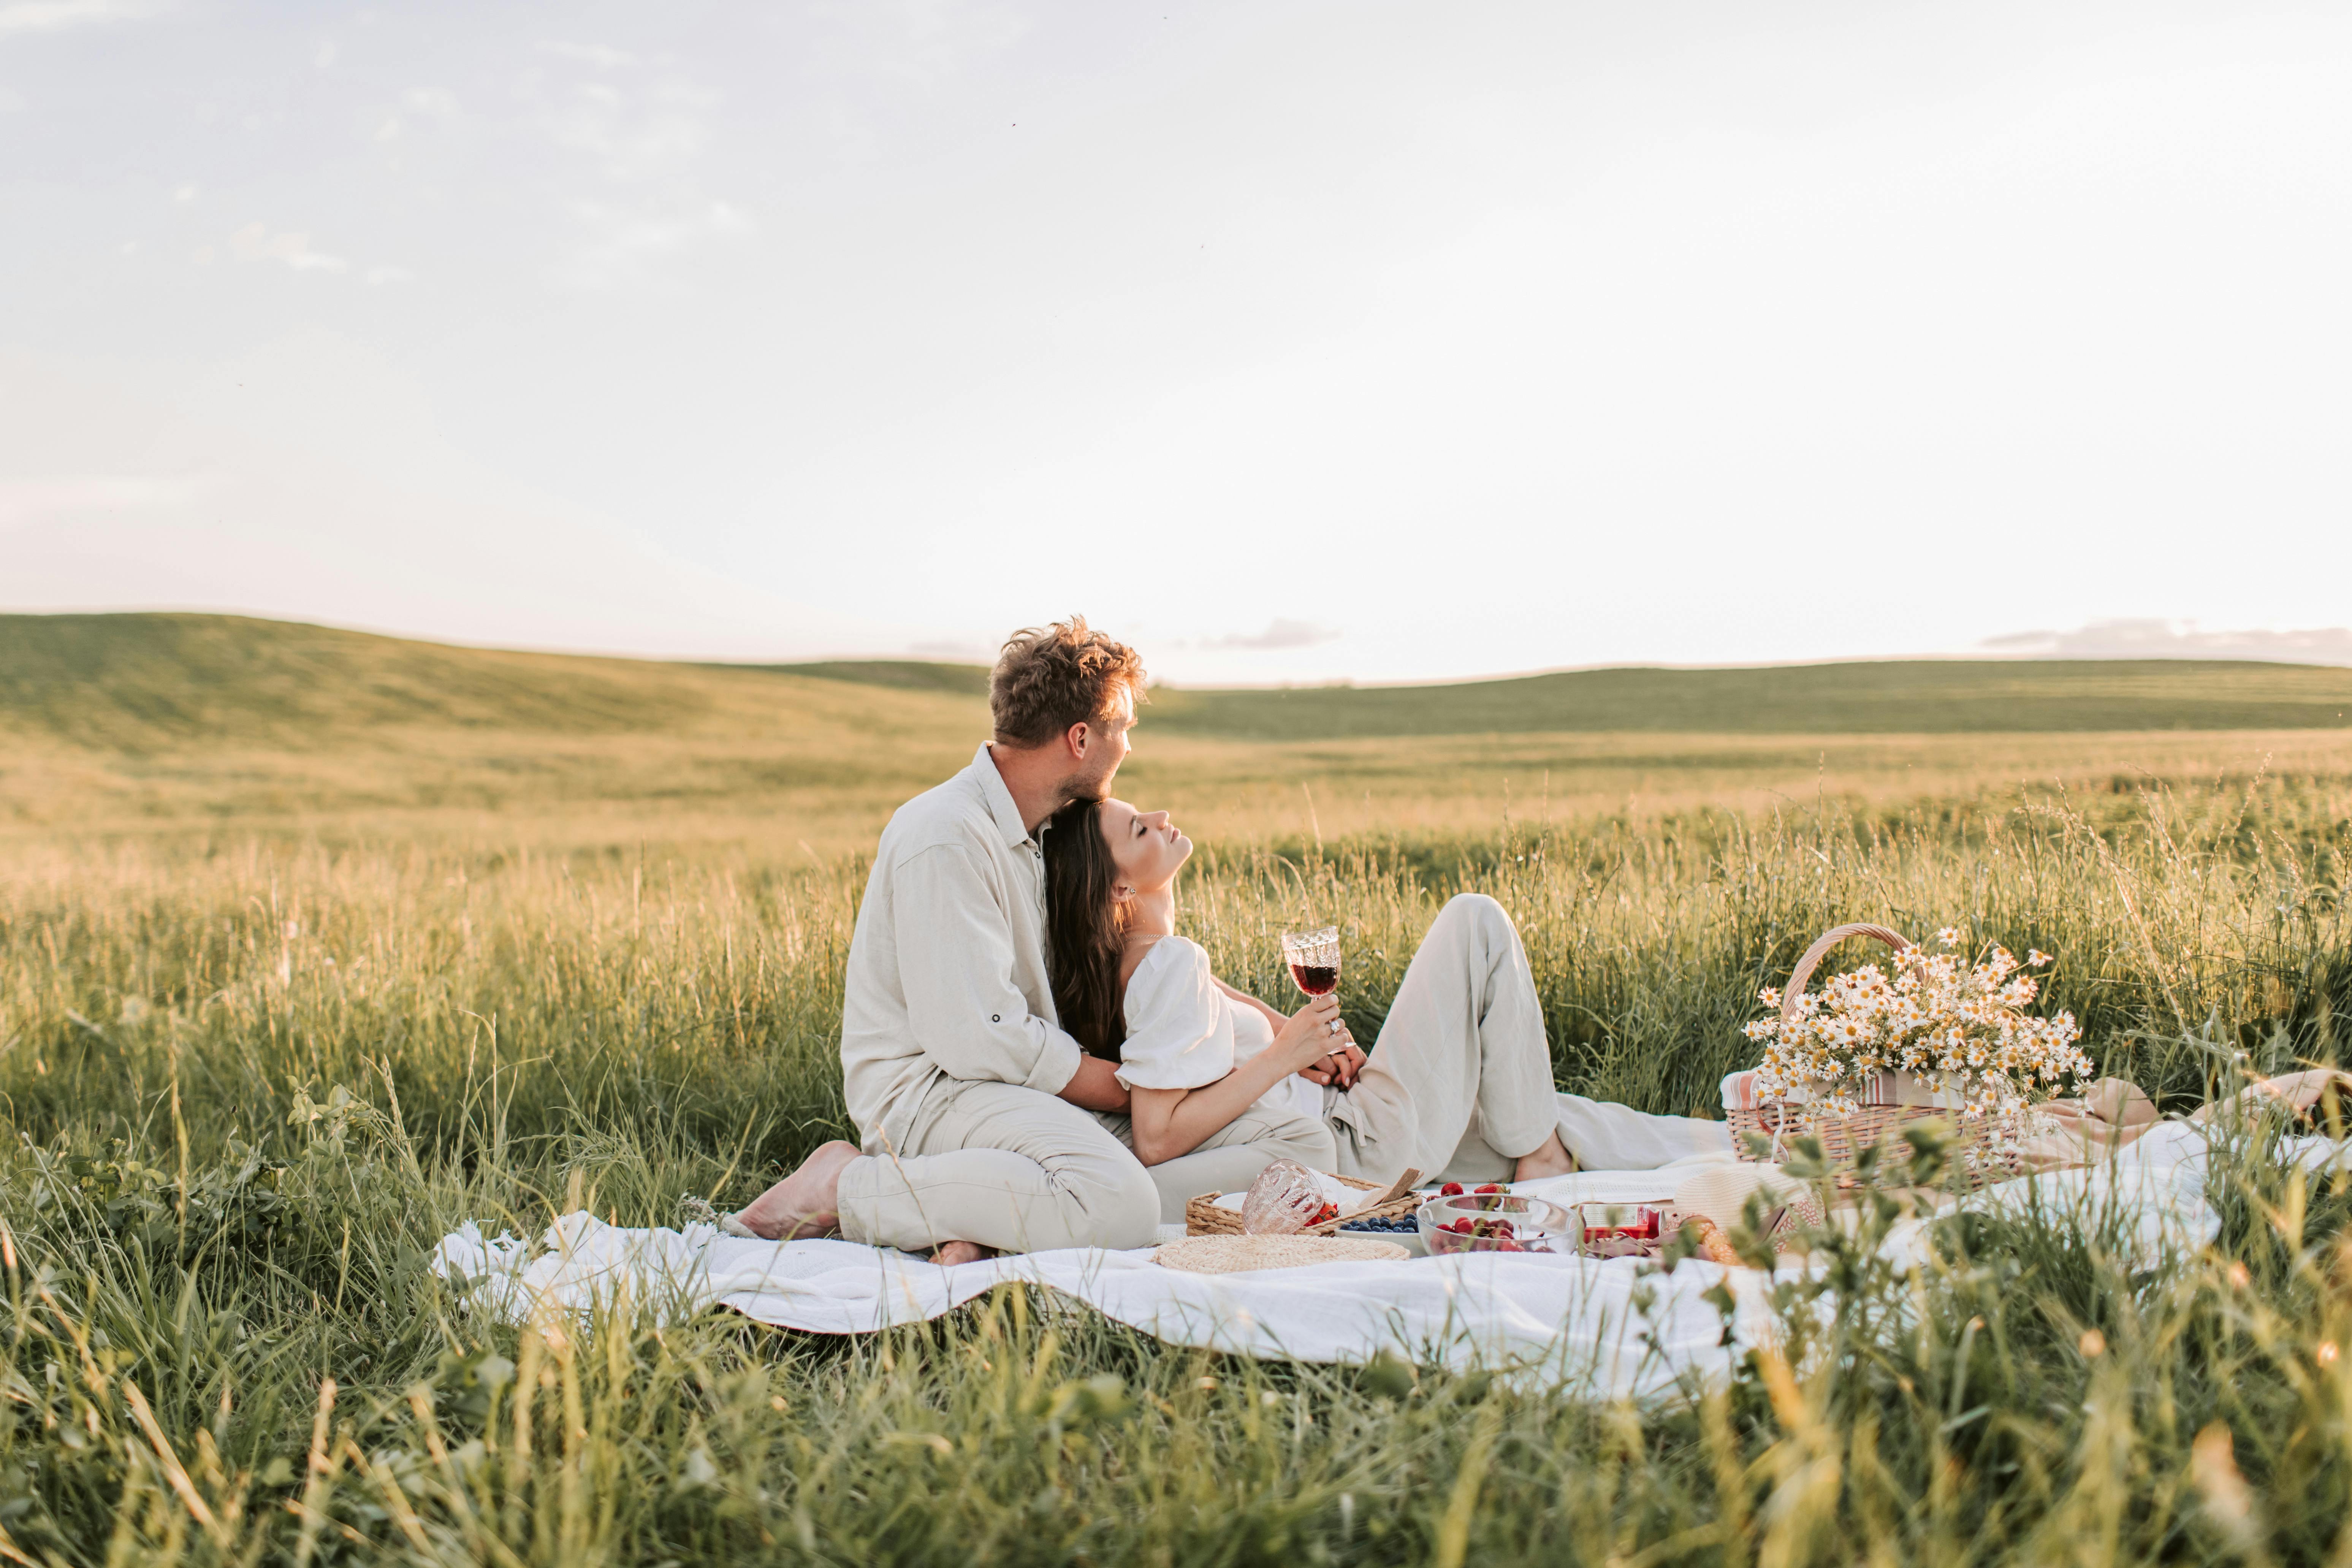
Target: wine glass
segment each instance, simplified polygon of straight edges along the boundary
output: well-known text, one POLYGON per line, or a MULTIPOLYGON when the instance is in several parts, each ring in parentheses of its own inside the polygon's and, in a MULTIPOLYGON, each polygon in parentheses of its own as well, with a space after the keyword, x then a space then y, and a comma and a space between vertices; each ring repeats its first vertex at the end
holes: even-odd
POLYGON ((1280 939, 1286 964, 1297 987, 1308 996, 1322 996, 1335 990, 1340 969, 1340 948, 1337 926, 1325 926, 1318 929, 1284 932, 1280 939))
MULTIPOLYGON (((1281 937, 1285 960, 1295 984, 1308 996, 1322 996, 1335 991, 1340 970, 1340 946, 1337 926, 1326 926, 1316 929, 1286 932, 1281 937)), ((1335 1070, 1334 1082, 1348 1088, 1346 1080, 1337 1075, 1342 1064, 1328 1060, 1324 1065, 1335 1070)))
POLYGON ((1255 1179, 1244 1196, 1242 1215, 1244 1235, 1295 1235, 1321 1221, 1327 1202, 1317 1176, 1295 1161, 1276 1158, 1255 1179))

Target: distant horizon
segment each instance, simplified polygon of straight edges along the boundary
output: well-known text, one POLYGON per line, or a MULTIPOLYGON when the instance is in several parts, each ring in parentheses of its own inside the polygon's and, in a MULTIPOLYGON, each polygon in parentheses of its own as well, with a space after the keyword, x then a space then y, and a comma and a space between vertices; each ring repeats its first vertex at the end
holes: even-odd
MULTIPOLYGON (((1868 656, 1722 661, 1603 660, 1455 675, 1363 679, 1344 677, 1310 680, 1177 680, 1152 674, 1151 684, 1177 690, 1366 689, 1465 685, 1611 670, 1694 671, 1819 668, 1831 666, 1912 663, 2221 663, 2352 668, 2352 650, 2338 657, 2288 658, 2273 653, 2220 651, 2181 638, 2169 652, 2134 648, 2116 652, 1962 650, 1868 656)), ((0 617, 197 616, 319 629, 477 651, 745 668, 900 663, 987 670, 992 660, 946 658, 912 651, 859 651, 783 657, 645 653, 607 647, 536 645, 499 639, 444 637, 342 622, 318 616, 276 616, 233 610, 163 607, 23 609, 0 607, 0 617)), ((2341 638, 2352 648, 2352 632, 2332 629, 2300 636, 2341 638)), ((2021 642, 2052 634, 2022 634, 1996 641, 2021 642)), ((1148 669, 1151 666, 1150 648, 1139 642, 1148 669)), ((1115 637, 1118 628, 1103 626, 1115 637)))

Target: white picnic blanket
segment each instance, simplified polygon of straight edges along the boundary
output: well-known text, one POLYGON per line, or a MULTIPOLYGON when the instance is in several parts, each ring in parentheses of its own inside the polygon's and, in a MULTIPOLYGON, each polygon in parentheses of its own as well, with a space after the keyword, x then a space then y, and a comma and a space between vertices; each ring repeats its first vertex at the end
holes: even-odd
MULTIPOLYGON (((1727 1271, 1699 1261, 1644 1279, 1633 1260, 1484 1254, 1380 1263, 1342 1263, 1212 1277, 1160 1268, 1147 1250, 1066 1249, 944 1267, 899 1252, 832 1239, 772 1243, 725 1237, 703 1224, 679 1229, 614 1227, 583 1212, 560 1217, 535 1247, 467 1226, 445 1238, 436 1253, 436 1272, 471 1284, 482 1307, 515 1321, 546 1309, 585 1310, 627 1297, 667 1315, 727 1307, 766 1324, 823 1332, 857 1333, 935 1317, 1001 1284, 1024 1280, 1084 1302, 1108 1317, 1173 1343, 1275 1359, 1361 1364, 1386 1348, 1425 1364, 1521 1368, 1558 1382, 1633 1396, 1665 1391, 1686 1371, 1719 1372, 1765 1325, 1753 1276, 1738 1283, 1738 1325, 1732 1349, 1722 1347, 1722 1315, 1704 1296, 1727 1271)), ((1673 1171, 1569 1176, 1523 1188, 1559 1201, 1636 1201, 1672 1194, 1673 1171)))
MULTIPOLYGON (((1517 1366, 1594 1394, 1639 1397, 1665 1391, 1685 1376, 1712 1377, 1770 1331, 1760 1276, 1691 1259, 1670 1275, 1641 1273, 1637 1260, 1485 1254, 1207 1276, 1159 1268, 1148 1250, 1068 1249, 944 1268, 906 1254, 833 1239, 775 1244, 724 1237, 709 1226, 632 1230, 577 1212, 557 1219, 536 1246, 465 1226, 442 1241, 436 1271, 469 1286, 482 1308, 518 1321, 541 1310, 583 1310, 622 1298, 668 1315, 727 1307, 768 1325, 855 1334, 939 1316, 1000 1284, 1024 1280, 1086 1303, 1108 1317, 1173 1343, 1275 1359, 1358 1364, 1388 1349, 1424 1364, 1517 1366), (1731 1345, 1721 1345, 1723 1319, 1705 1293, 1727 1279, 1736 1305, 1731 1345)), ((2188 1257, 2213 1240, 2221 1224, 2202 1195, 2210 1131, 2168 1122, 2098 1167, 2050 1173, 1986 1188, 1967 1201, 1979 1207, 2074 1222, 2105 1214, 2148 1267, 2188 1257)), ((1706 1159, 1643 1171, 1591 1172, 1519 1185, 1516 1190, 1562 1203, 1663 1201, 1706 1159)), ((2343 1149, 2322 1139, 2288 1140, 2282 1156, 2315 1167, 2344 1158, 2343 1149)), ((1899 1231, 1889 1247, 1916 1248, 1916 1226, 1899 1231)))

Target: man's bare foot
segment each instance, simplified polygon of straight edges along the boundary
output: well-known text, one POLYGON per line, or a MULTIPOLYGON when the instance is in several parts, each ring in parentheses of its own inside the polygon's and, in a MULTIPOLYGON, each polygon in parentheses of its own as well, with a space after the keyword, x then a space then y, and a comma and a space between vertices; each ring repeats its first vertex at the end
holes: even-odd
POLYGON ((932 1261, 942 1266, 952 1266, 982 1260, 995 1256, 992 1250, 971 1242, 961 1240, 951 1240, 940 1243, 932 1255, 932 1261))
POLYGON ((1517 1161, 1513 1182, 1531 1181, 1571 1173, 1579 1168, 1555 1129, 1541 1146, 1517 1161))
POLYGON ((736 1218, 757 1234, 771 1240, 787 1240, 828 1234, 838 1222, 838 1184, 844 1167, 861 1153, 857 1146, 839 1140, 822 1144, 794 1172, 777 1183, 737 1214, 736 1218))

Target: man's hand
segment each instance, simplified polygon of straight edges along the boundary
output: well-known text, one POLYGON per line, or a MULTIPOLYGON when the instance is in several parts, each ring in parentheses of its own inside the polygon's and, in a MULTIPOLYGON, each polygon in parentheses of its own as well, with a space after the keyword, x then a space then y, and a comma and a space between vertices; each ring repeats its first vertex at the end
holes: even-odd
POLYGON ((1059 1092, 1057 1097, 1088 1110, 1126 1114, 1130 1109, 1129 1090, 1117 1079, 1117 1066, 1103 1058, 1089 1054, 1082 1055, 1077 1070, 1059 1092))
POLYGON ((1328 1086, 1335 1082, 1342 1089, 1353 1087, 1367 1058, 1366 1052, 1351 1043, 1303 1069, 1297 1075, 1319 1085, 1328 1086))

